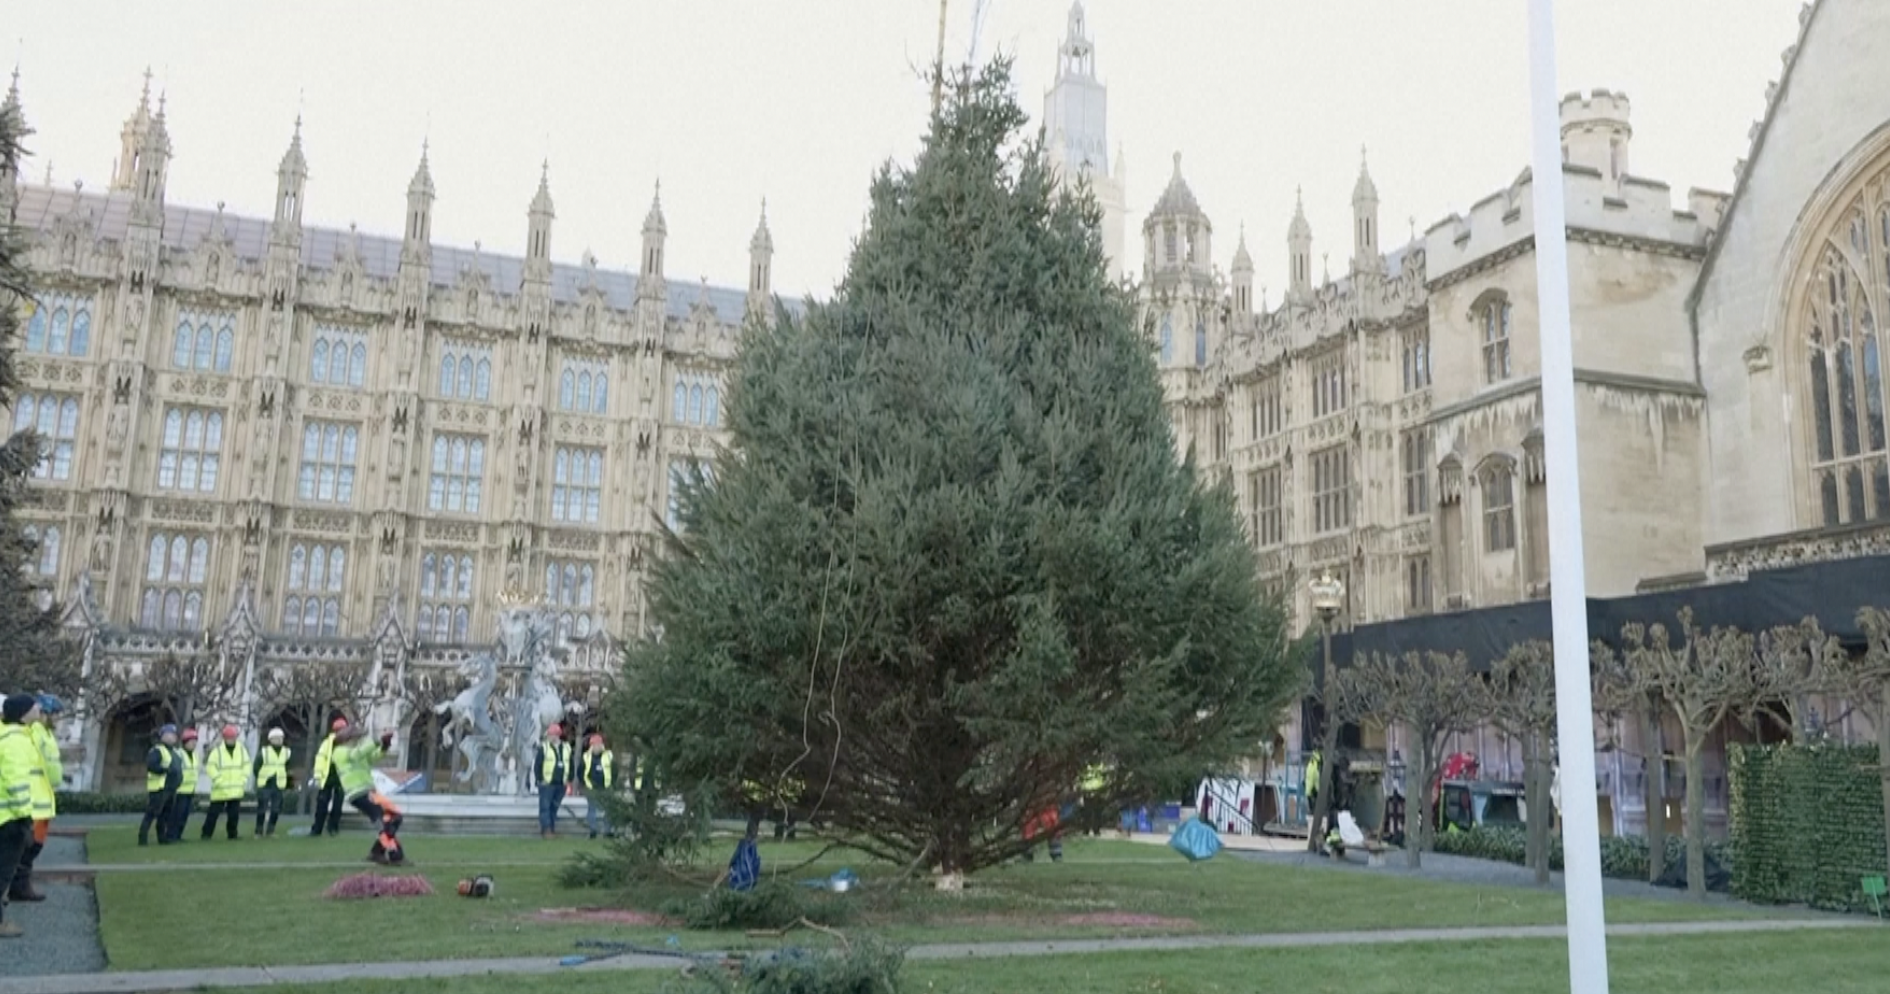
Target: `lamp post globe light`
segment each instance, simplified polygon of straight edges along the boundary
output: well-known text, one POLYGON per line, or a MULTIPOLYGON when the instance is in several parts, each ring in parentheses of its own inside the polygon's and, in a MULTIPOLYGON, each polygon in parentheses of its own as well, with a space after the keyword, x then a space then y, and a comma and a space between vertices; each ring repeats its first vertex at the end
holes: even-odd
POLYGON ((1333 624, 1344 603, 1345 584, 1329 571, 1323 571, 1308 584, 1312 609, 1320 618, 1323 650, 1323 677, 1321 697, 1321 747, 1318 753, 1317 782, 1307 786, 1314 791, 1313 799, 1314 805, 1309 823, 1308 851, 1316 853, 1322 850, 1329 805, 1331 801, 1333 760, 1337 746, 1338 727, 1332 716, 1330 689, 1335 678, 1331 641, 1333 624))

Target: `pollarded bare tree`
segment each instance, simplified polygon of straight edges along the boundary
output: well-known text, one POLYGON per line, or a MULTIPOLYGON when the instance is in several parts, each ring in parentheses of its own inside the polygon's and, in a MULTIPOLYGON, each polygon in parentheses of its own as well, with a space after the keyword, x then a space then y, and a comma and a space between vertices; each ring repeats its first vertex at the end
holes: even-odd
POLYGON ((1416 812, 1406 839, 1407 863, 1414 868, 1421 867, 1421 851, 1431 846, 1435 828, 1430 809, 1430 785, 1439 768, 1446 744, 1452 735, 1473 729, 1488 717, 1488 693, 1480 676, 1473 672, 1464 653, 1410 652, 1401 657, 1374 654, 1368 659, 1360 657, 1351 668, 1337 674, 1338 695, 1347 710, 1389 726, 1399 723, 1409 730, 1415 749, 1411 795, 1407 810, 1416 812))
MULTIPOLYGON (((1708 735, 1750 697, 1757 650, 1753 636, 1735 629, 1716 628, 1706 632, 1694 624, 1690 608, 1679 612, 1679 642, 1676 646, 1664 625, 1629 624, 1623 631, 1626 663, 1658 693, 1679 722, 1684 739, 1686 774, 1685 832, 1687 841, 1688 893, 1700 898, 1706 894, 1705 870, 1704 779, 1703 746, 1708 735)), ((1650 865, 1657 861, 1650 846, 1650 865)))
POLYGON ((1656 683, 1632 665, 1628 657, 1597 639, 1591 644, 1591 673, 1594 703, 1597 710, 1612 721, 1633 725, 1637 729, 1645 754, 1645 774, 1643 780, 1643 800, 1646 813, 1644 835, 1650 853, 1648 876, 1650 882, 1657 882, 1665 872, 1666 834, 1664 781, 1665 757, 1662 745, 1662 718, 1665 708, 1656 683))
POLYGON ((1779 626, 1761 634, 1757 641, 1757 655, 1741 720, 1756 731, 1760 715, 1770 715, 1787 728, 1794 743, 1804 743, 1810 736, 1811 698, 1830 688, 1833 665, 1840 665, 1844 651, 1838 638, 1826 634, 1815 618, 1808 617, 1797 625, 1779 626))
POLYGON ((1490 696, 1487 709, 1494 724, 1523 744, 1527 817, 1526 861, 1533 870, 1537 884, 1546 884, 1550 879, 1549 840, 1553 815, 1550 793, 1557 722, 1553 644, 1543 641, 1531 641, 1515 645, 1492 667, 1488 685, 1490 696))
POLYGON ((101 667, 88 696, 100 714, 109 714, 125 704, 140 700, 154 703, 165 721, 186 727, 234 719, 241 696, 241 672, 232 672, 219 655, 205 650, 181 655, 169 655, 144 666, 140 672, 123 666, 101 667))
POLYGON ((338 714, 357 721, 373 700, 368 684, 369 667, 366 662, 308 662, 268 669, 258 673, 255 682, 255 713, 259 715, 287 714, 305 730, 305 740, 297 746, 293 764, 298 770, 312 762, 330 728, 331 722, 338 714))

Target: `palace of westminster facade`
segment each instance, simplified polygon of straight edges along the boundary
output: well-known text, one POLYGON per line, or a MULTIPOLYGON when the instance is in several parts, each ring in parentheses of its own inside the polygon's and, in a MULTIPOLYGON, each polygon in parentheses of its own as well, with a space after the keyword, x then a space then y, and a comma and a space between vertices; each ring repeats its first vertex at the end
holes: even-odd
MULTIPOLYGON (((371 661, 376 673, 452 664, 491 638, 501 591, 530 591, 557 608, 569 673, 605 673, 613 640, 645 631, 642 588, 677 478, 719 441, 721 382, 744 324, 773 314, 766 216, 752 237, 744 291, 672 282, 663 275, 667 228, 658 196, 644 221, 638 273, 552 262, 552 201, 545 181, 529 202, 523 259, 432 245, 433 181, 425 152, 409 186, 400 240, 304 225, 307 171, 299 124, 279 167, 273 217, 249 218, 165 202, 170 138, 147 93, 127 123, 109 190, 60 189, 0 175, 0 208, 30 236, 27 264, 41 297, 27 320, 14 425, 36 427, 52 444, 25 515, 43 547, 37 569, 86 643, 88 666, 130 665, 208 645, 245 670, 325 657, 371 661)), ((1890 480, 1873 315, 1890 291, 1890 137, 1890 86, 1858 86, 1847 38, 1890 38, 1890 15, 1861 0, 1809 4, 1731 195, 1693 189, 1677 209, 1667 185, 1632 173, 1629 100, 1604 90, 1562 101, 1586 557, 1591 597, 1738 577, 1776 563, 1890 550, 1867 526, 1890 515, 1890 480), (1851 528, 1842 550, 1820 535, 1851 528)), ((1307 621, 1306 579, 1329 570, 1347 583, 1346 624, 1360 624, 1546 597, 1548 572, 1530 172, 1397 248, 1384 245, 1375 180, 1361 166, 1350 209, 1349 259, 1337 278, 1315 276, 1313 231, 1302 206, 1288 224, 1288 289, 1277 307, 1259 298, 1243 234, 1225 275, 1214 264, 1214 225, 1182 176, 1181 156, 1142 225, 1141 300, 1179 448, 1233 487, 1266 578, 1307 621)), ((1123 166, 1107 162, 1106 101, 1080 1, 1072 9, 1044 119, 1054 163, 1089 180, 1103 207, 1103 242, 1117 272, 1125 271, 1123 166)), ((117 754, 93 726, 74 747, 117 754)), ((109 778, 89 762, 87 785, 109 778)))

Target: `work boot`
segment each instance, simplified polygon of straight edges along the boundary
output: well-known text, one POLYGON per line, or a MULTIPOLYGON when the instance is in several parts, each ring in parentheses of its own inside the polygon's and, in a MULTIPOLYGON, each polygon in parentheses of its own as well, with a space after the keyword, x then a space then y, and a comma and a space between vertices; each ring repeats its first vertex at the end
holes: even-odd
POLYGON ((38 903, 46 900, 46 895, 33 889, 30 883, 23 887, 10 890, 6 898, 12 902, 38 903))
POLYGON ((0 922, 0 938, 17 938, 22 937, 24 933, 22 928, 17 924, 10 922, 0 922))

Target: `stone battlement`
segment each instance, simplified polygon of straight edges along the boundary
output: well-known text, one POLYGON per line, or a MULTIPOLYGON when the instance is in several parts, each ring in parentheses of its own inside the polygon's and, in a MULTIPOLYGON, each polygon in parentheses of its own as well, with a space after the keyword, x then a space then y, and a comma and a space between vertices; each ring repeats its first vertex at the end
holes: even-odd
POLYGON ((1578 92, 1565 95, 1558 106, 1564 135, 1573 129, 1600 124, 1616 127, 1627 127, 1631 117, 1631 103, 1626 94, 1613 92, 1603 89, 1594 89, 1591 94, 1584 96, 1578 92))
MULTIPOLYGON (((1582 165, 1565 164, 1563 168, 1569 229, 1667 245, 1680 250, 1703 251, 1709 232, 1719 223, 1719 196, 1702 191, 1690 192, 1688 209, 1675 209, 1667 183, 1629 176, 1617 183, 1582 165)), ((1425 254, 1432 283, 1512 247, 1533 235, 1532 171, 1524 170, 1511 185, 1474 204, 1467 215, 1453 214, 1431 226, 1425 233, 1425 254)))

